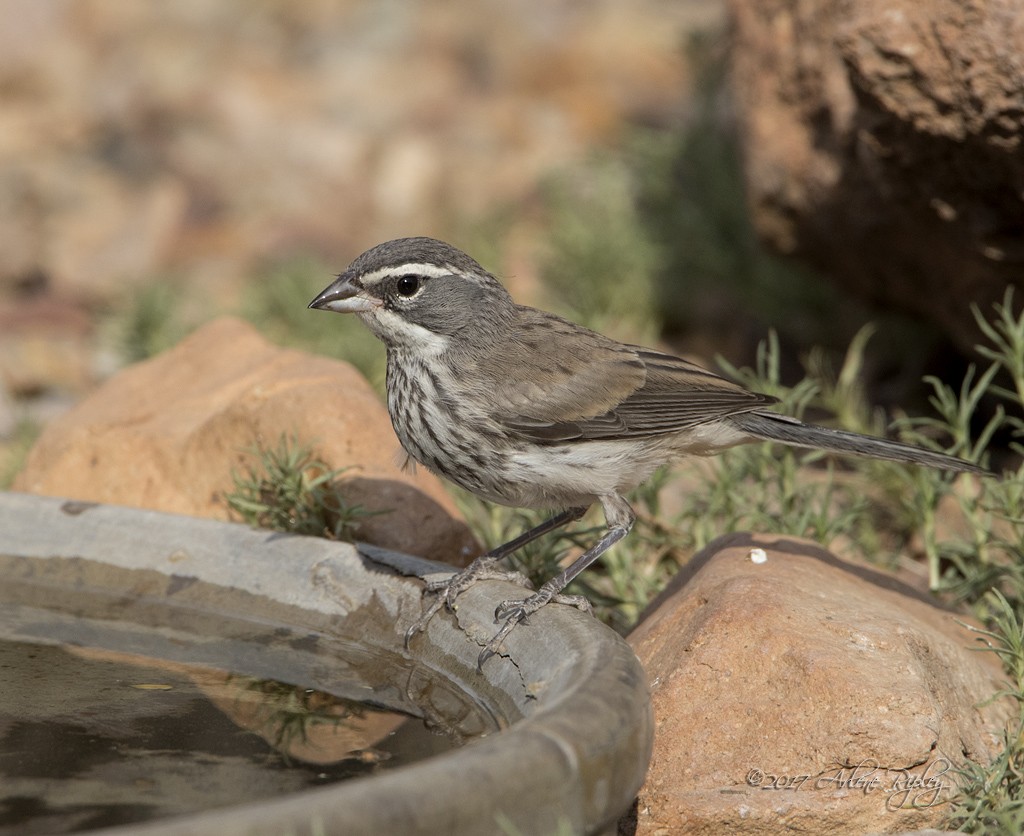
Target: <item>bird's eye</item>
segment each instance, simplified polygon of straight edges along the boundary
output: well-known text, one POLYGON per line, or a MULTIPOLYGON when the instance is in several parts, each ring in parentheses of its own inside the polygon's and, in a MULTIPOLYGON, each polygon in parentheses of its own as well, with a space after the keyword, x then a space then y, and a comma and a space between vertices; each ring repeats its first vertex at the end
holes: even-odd
POLYGON ((405 297, 411 297, 420 289, 420 278, 415 275, 405 275, 398 278, 396 285, 396 289, 399 295, 405 297))

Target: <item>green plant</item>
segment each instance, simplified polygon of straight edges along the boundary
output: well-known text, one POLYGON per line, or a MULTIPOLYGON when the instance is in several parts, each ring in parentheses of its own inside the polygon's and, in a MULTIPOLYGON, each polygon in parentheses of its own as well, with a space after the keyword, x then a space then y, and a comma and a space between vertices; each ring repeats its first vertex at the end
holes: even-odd
POLYGON ((345 469, 331 469, 306 446, 300 445, 293 439, 283 436, 273 449, 258 444, 248 451, 253 460, 241 472, 233 471, 234 490, 226 495, 228 506, 250 525, 285 532, 318 536, 339 540, 351 540, 353 529, 369 512, 345 499, 337 483, 345 469))
MULTIPOLYGON (((933 589, 954 588, 961 597, 972 602, 982 599, 997 577, 1020 576, 1024 542, 1024 464, 1014 472, 1003 473, 1001 480, 983 480, 974 491, 950 491, 949 481, 928 473, 914 474, 913 491, 900 492, 899 498, 906 503, 911 513, 924 520, 922 530, 933 589), (965 536, 941 540, 934 524, 938 504, 946 497, 951 498, 964 522, 965 536)), ((1007 431, 1019 439, 1024 432, 1024 370, 1019 352, 1024 351, 1024 312, 1013 314, 1013 293, 1008 291, 1002 302, 994 305, 994 324, 987 323, 976 308, 975 315, 992 344, 978 346, 978 352, 993 362, 975 381, 975 369, 970 369, 958 393, 934 379, 932 402, 938 417, 902 421, 906 437, 916 443, 928 443, 936 428, 953 438, 955 449, 972 460, 983 461, 992 438, 1000 431, 1007 431), (983 395, 1000 401, 999 405, 972 441, 971 424, 983 395), (1008 388, 996 383, 1000 371, 1010 375, 1012 385, 1008 388)), ((1019 440, 1010 444, 1019 456, 1024 450, 1019 440)))
POLYGON ((0 447, 0 491, 9 488, 25 461, 31 448, 41 431, 41 427, 33 421, 23 418, 17 422, 10 440, 0 447))
MULTIPOLYGON (((907 440, 919 445, 935 447, 933 435, 939 433, 953 440, 948 451, 974 461, 981 461, 992 435, 1003 421, 1004 415, 1001 409, 991 418, 976 441, 971 442, 971 424, 981 398, 989 389, 997 367, 994 365, 975 382, 973 367, 969 370, 958 393, 937 379, 927 378, 934 391, 931 402, 937 413, 937 417, 906 418, 897 422, 907 440)), ((942 501, 955 493, 952 489, 955 477, 948 473, 918 469, 890 468, 886 470, 897 481, 902 483, 903 490, 894 491, 893 500, 901 506, 909 519, 916 521, 921 531, 928 568, 930 589, 938 590, 942 584, 943 548, 937 538, 937 521, 942 501)), ((961 492, 954 495, 959 496, 967 523, 980 522, 980 507, 967 507, 974 502, 961 492)), ((982 552, 986 551, 984 525, 976 526, 976 537, 972 548, 979 551, 979 559, 984 560, 982 552)))
POLYGON ((624 162, 608 154, 596 154, 581 168, 565 172, 549 180, 543 191, 550 222, 541 270, 545 288, 553 295, 555 306, 571 318, 601 332, 641 340, 653 338, 659 326, 653 272, 659 261, 659 253, 648 235, 636 207, 634 176, 624 162))
MULTIPOLYGON (((838 473, 830 461, 818 469, 817 478, 804 466, 821 461, 823 455, 770 444, 752 444, 726 451, 709 466, 696 463, 683 463, 695 486, 685 494, 682 507, 673 525, 687 550, 698 550, 723 532, 746 529, 805 536, 827 544, 840 536, 851 537, 870 510, 866 495, 852 481, 838 473)), ((836 402, 837 385, 824 378, 805 377, 792 387, 781 382, 779 342, 776 334, 770 331, 768 339, 758 347, 755 369, 737 368, 718 358, 727 374, 747 386, 780 399, 780 410, 800 418, 810 409, 836 402)), ((863 341, 854 342, 843 369, 856 368, 863 341)), ((854 542, 864 543, 861 537, 853 536, 854 542)), ((844 384, 846 392, 854 388, 844 384)))
POLYGON ((149 283, 136 287, 128 294, 126 304, 110 313, 105 327, 120 359, 126 363, 138 362, 149 358, 174 345, 189 329, 183 313, 184 303, 184 294, 180 285, 166 277, 158 277, 149 283))
MULTIPOLYGON (((1018 404, 1024 404, 1024 313, 1015 315, 1013 301, 1014 291, 1012 287, 1007 287, 1002 302, 994 305, 995 317, 990 323, 977 306, 972 306, 972 311, 979 327, 992 345, 978 345, 979 353, 1005 370, 1011 378, 1012 388, 998 387, 994 391, 1007 401, 1018 404)), ((1024 416, 1011 416, 1007 419, 1020 434, 1024 434, 1024 416)), ((1024 447, 1018 444, 1017 451, 1024 454, 1024 447)))
POLYGON ((993 629, 985 630, 969 627, 977 633, 984 650, 997 653, 1009 675, 1006 687, 992 696, 992 701, 1008 697, 1015 705, 1016 717, 1004 733, 1001 750, 990 764, 978 764, 968 761, 959 768, 959 790, 946 824, 968 833, 996 833, 1017 834, 1024 831, 1024 692, 1024 628, 1018 615, 1021 593, 1024 587, 1018 586, 1016 592, 1018 602, 1015 607, 998 589, 986 594, 993 629))

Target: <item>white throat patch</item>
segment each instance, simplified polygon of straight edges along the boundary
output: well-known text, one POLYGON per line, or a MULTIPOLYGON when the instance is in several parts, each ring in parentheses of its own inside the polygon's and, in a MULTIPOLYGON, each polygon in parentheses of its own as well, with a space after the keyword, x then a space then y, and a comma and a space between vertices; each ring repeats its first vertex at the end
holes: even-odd
POLYGON ((388 342, 396 347, 414 348, 424 358, 437 356, 447 351, 450 337, 429 330, 404 318, 400 313, 381 306, 360 315, 369 328, 379 335, 386 335, 388 342))

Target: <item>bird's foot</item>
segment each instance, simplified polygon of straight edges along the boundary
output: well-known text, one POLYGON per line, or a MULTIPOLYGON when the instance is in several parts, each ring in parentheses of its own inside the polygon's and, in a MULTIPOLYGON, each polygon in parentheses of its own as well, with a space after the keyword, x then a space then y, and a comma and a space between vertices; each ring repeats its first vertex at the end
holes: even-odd
POLYGON ((503 580, 515 583, 530 589, 531 583, 520 573, 496 568, 499 559, 485 555, 472 562, 466 569, 447 578, 425 582, 424 595, 432 594, 437 595, 417 621, 405 633, 405 644, 407 648, 411 640, 416 634, 425 630, 429 622, 442 607, 454 612, 457 608, 457 597, 479 580, 503 580))
POLYGON ((482 670, 483 663, 492 656, 499 653, 504 640, 519 623, 527 623, 530 616, 549 603, 556 603, 573 606, 587 613, 592 612, 591 603, 582 595, 564 595, 542 586, 539 591, 523 600, 505 600, 495 609, 495 622, 505 622, 492 639, 485 645, 478 658, 478 670, 482 670))

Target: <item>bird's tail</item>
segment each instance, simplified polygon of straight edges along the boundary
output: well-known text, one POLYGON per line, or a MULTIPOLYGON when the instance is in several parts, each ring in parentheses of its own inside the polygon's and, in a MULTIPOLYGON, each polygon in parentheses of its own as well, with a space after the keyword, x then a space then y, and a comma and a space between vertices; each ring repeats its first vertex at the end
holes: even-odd
POLYGON ((984 468, 959 458, 903 443, 855 433, 806 424, 788 416, 765 412, 749 412, 730 416, 731 422, 755 438, 783 443, 794 446, 805 447, 895 461, 912 463, 947 470, 980 474, 989 474, 984 468))

